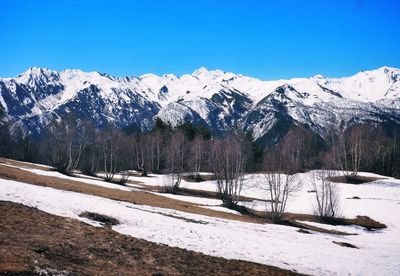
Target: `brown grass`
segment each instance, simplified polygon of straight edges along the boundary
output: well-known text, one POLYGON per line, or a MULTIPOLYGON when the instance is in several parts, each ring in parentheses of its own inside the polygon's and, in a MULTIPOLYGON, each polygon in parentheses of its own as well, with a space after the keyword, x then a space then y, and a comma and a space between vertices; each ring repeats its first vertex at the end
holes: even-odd
MULTIPOLYGON (((329 220, 325 221, 321 221, 321 220, 318 216, 305 214, 301 214, 285 213, 285 219, 292 221, 296 220, 299 221, 307 221, 321 223, 329 225, 355 225, 363 227, 369 230, 373 230, 386 228, 386 225, 372 219, 367 216, 358 216, 355 218, 350 219, 346 218, 336 218, 329 220)), ((311 230, 313 229, 307 228, 311 230)))
POLYGON ((369 230, 373 230, 386 228, 387 227, 386 225, 372 219, 367 216, 357 216, 356 218, 352 219, 345 219, 349 224, 353 224, 356 225, 361 226, 369 230))
POLYGON ((33 163, 18 161, 1 157, 0 158, 0 163, 8 164, 9 165, 21 167, 33 169, 37 169, 45 171, 48 171, 52 169, 50 168, 38 165, 33 163))
POLYGON ((8 202, 0 201, 0 275, 39 275, 38 269, 50 271, 49 275, 64 273, 70 275, 296 275, 296 273, 273 267, 250 262, 213 257, 191 251, 154 243, 119 234, 108 227, 103 228, 94 227, 77 220, 55 216, 24 205, 8 202))
MULTIPOLYGON (((218 193, 216 192, 203 190, 191 189, 183 188, 179 188, 178 190, 174 192, 174 194, 186 196, 191 196, 196 197, 207 198, 218 199, 218 193)), ((255 200, 260 201, 268 202, 267 200, 259 199, 251 197, 241 196, 242 195, 238 196, 238 200, 243 202, 247 202, 255 200)), ((153 186, 149 186, 151 187, 150 189, 151 191, 164 192, 163 187, 156 189, 157 188, 153 186)))

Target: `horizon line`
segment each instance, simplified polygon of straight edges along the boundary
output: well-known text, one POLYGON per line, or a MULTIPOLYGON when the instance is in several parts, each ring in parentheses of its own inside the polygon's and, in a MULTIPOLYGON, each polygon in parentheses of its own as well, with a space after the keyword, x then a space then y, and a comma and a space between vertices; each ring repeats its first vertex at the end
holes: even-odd
POLYGON ((96 73, 114 78, 120 79, 127 78, 143 78, 144 76, 151 75, 161 78, 167 76, 172 75, 178 78, 188 75, 193 77, 197 71, 218 72, 222 72, 223 74, 227 74, 231 73, 237 76, 242 76, 251 78, 256 79, 262 81, 269 81, 288 80, 302 78, 306 79, 321 76, 328 79, 337 79, 350 77, 364 72, 376 71, 382 69, 400 70, 400 68, 385 65, 374 68, 364 70, 360 70, 350 75, 346 75, 338 77, 331 77, 324 74, 317 74, 304 77, 281 78, 269 79, 263 79, 249 75, 227 71, 218 68, 214 69, 209 69, 202 65, 191 73, 185 73, 180 75, 173 73, 157 74, 149 72, 139 75, 126 75, 120 76, 114 75, 107 73, 94 70, 89 70, 85 71, 81 69, 77 68, 66 68, 62 70, 51 69, 48 67, 34 66, 30 67, 26 70, 15 76, 11 77, 4 77, 0 76, 0 79, 15 79, 33 69, 49 70, 50 71, 59 73, 69 71, 78 71, 84 73, 96 73))

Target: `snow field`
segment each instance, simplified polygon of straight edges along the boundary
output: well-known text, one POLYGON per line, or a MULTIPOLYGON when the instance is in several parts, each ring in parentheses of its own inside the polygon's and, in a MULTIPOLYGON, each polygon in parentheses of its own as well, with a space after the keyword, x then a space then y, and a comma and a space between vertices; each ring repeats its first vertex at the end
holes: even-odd
MULTIPOLYGON (((343 236, 314 232, 310 235, 297 232, 297 228, 270 224, 257 224, 210 217, 173 210, 133 204, 77 193, 64 191, 7 180, 0 179, 0 199, 25 204, 56 215, 77 219, 96 226, 101 226, 97 223, 78 216, 81 212, 87 211, 101 213, 118 219, 122 223, 112 228, 120 233, 155 242, 192 250, 214 256, 251 261, 297 271, 303 273, 315 275, 398 275, 400 271, 400 185, 400 180, 366 173, 360 175, 379 177, 376 181, 359 185, 337 183, 340 194, 340 213, 343 217, 352 218, 358 215, 365 215, 387 225, 388 228, 376 231, 369 231, 357 226, 334 226, 310 222, 301 222, 317 227, 350 233, 358 235, 343 236), (352 243, 360 249, 347 248, 337 245, 333 241, 352 243), (362 199, 349 199, 355 195, 362 199)), ((297 174, 297 179, 303 183, 301 191, 288 202, 287 211, 295 213, 314 214, 314 193, 310 193, 309 173, 297 174)), ((54 177, 64 177, 87 184, 119 189, 134 193, 137 189, 104 182, 93 178, 69 177, 51 171, 23 168, 34 173, 54 177)), ((266 193, 262 186, 263 176, 259 174, 247 175, 242 195, 262 199, 266 199, 266 193)), ((169 198, 191 202, 210 209, 236 213, 220 206, 221 200, 197 197, 155 193, 169 198)), ((214 181, 196 182, 189 182, 182 180, 182 187, 215 192, 215 185, 214 181)), ((151 175, 151 177, 131 177, 130 180, 140 181, 147 185, 165 185, 165 175, 151 175)), ((260 200, 240 204, 260 210, 266 210, 266 203, 260 200)))

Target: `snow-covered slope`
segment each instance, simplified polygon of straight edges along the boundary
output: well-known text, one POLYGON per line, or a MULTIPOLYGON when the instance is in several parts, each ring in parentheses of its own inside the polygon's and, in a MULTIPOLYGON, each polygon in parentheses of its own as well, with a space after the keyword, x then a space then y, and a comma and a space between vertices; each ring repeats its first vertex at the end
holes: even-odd
POLYGON ((32 132, 39 132, 51 119, 64 116, 73 111, 80 119, 91 120, 100 127, 108 122, 119 127, 134 125, 142 129, 151 129, 156 116, 175 125, 182 121, 190 121, 197 124, 207 124, 214 132, 219 133, 240 127, 245 130, 252 130, 256 139, 266 139, 280 125, 303 124, 322 136, 328 122, 342 120, 348 122, 365 120, 400 125, 400 69, 384 67, 375 70, 361 72, 351 77, 339 78, 330 78, 319 75, 308 78, 298 78, 287 80, 265 81, 219 70, 210 71, 202 67, 189 75, 176 76, 171 74, 160 76, 149 74, 138 77, 118 78, 96 72, 83 72, 79 70, 67 70, 59 72, 43 68, 31 68, 15 78, 0 78, 0 103, 12 123, 32 132))
MULTIPOLYGON (((366 216, 385 224, 388 228, 372 231, 354 225, 338 226, 302 221, 304 223, 328 230, 334 230, 348 233, 353 235, 341 235, 309 231, 313 234, 298 233, 298 228, 283 225, 250 223, 189 213, 176 210, 136 204, 85 194, 45 187, 4 179, 0 179, 0 200, 15 202, 34 207, 45 212, 82 221, 99 227, 99 223, 79 216, 82 212, 94 212, 110 216, 119 220, 121 224, 111 227, 114 231, 142 239, 203 253, 208 255, 254 262, 291 270, 310 275, 399 275, 400 267, 400 219, 398 215, 400 210, 400 180, 374 175, 381 179, 360 185, 335 183, 339 191, 340 213, 343 217, 354 218, 359 215, 366 216), (354 248, 339 246, 336 242, 345 242, 358 247, 354 248), (354 200, 357 195, 360 199, 354 200)), ((287 208, 289 212, 300 214, 314 214, 314 193, 308 192, 310 172, 297 175, 297 180, 303 182, 303 187, 293 198, 289 199, 287 208)), ((265 200, 265 189, 260 185, 263 175, 246 175, 246 180, 242 194, 265 200)), ((216 199, 160 194, 171 198, 200 204, 202 208, 212 208, 227 209, 216 205, 221 202, 216 199)), ((200 183, 183 181, 185 188, 215 191, 215 182, 209 181, 200 183)), ((98 185, 122 189, 120 185, 106 183, 102 181, 75 177, 74 181, 80 181, 82 185, 98 185)), ((154 175, 150 178, 138 177, 139 183, 143 180, 162 185, 162 175, 154 175)), ((249 207, 265 211, 266 201, 245 202, 249 207)), ((54 181, 60 176, 53 172, 25 169, 35 173, 54 177, 54 181)))

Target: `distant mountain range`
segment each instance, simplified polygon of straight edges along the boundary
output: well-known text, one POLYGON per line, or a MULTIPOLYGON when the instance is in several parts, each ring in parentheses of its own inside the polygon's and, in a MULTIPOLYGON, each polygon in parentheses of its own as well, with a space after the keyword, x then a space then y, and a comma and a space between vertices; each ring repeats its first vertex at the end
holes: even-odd
POLYGON ((195 124, 205 124, 215 133, 223 133, 230 130, 240 128, 246 131, 251 130, 255 139, 262 141, 268 139, 276 139, 275 129, 293 124, 305 126, 322 137, 331 121, 351 123, 371 121, 388 125, 400 126, 400 69, 383 67, 373 70, 360 72, 353 76, 341 78, 330 78, 320 75, 308 78, 297 78, 286 80, 266 81, 219 70, 209 70, 201 68, 193 72, 179 77, 171 74, 160 76, 149 74, 138 77, 128 77, 120 78, 96 72, 83 72, 79 70, 67 70, 59 72, 43 68, 34 67, 14 78, 0 78, 0 103, 13 127, 19 126, 32 133, 38 133, 54 118, 62 118, 72 111, 82 120, 90 120, 100 127, 108 123, 121 127, 133 125, 140 129, 145 130, 152 128, 156 117, 174 125, 184 121, 189 121, 195 124))

